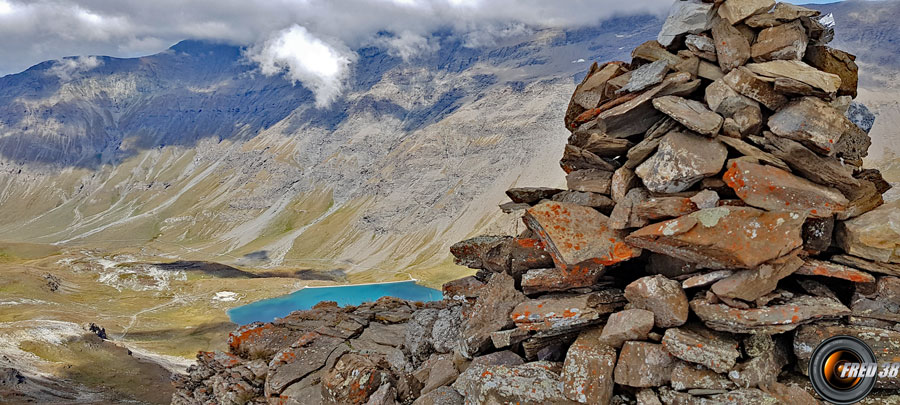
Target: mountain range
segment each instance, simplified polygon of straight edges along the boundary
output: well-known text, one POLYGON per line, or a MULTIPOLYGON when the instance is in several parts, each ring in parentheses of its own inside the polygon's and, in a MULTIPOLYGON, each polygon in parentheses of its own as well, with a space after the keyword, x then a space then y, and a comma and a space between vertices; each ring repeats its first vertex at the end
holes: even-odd
MULTIPOLYGON (((615 18, 580 29, 543 29, 501 39, 489 46, 469 47, 451 31, 432 33, 440 49, 405 60, 380 47, 360 48, 343 95, 328 107, 316 107, 312 92, 284 77, 262 75, 238 46, 187 40, 153 56, 125 59, 91 55, 48 61, 0 80, 0 240, 114 251, 138 246, 146 258, 214 261, 247 268, 339 270, 356 282, 417 277, 433 284, 460 276, 446 252, 450 243, 476 233, 513 231, 522 225, 481 201, 505 202, 504 192, 508 187, 563 183, 556 161, 568 134, 560 120, 570 93, 593 60, 630 60, 628 50, 656 36, 662 19, 647 15, 615 18)), ((900 14, 900 2, 849 2, 815 6, 836 16, 836 46, 856 51, 861 69, 861 100, 877 113, 871 164, 884 166, 890 181, 900 179, 890 162, 900 143, 888 130, 900 122, 900 109, 893 84, 900 61, 896 19, 900 14)))

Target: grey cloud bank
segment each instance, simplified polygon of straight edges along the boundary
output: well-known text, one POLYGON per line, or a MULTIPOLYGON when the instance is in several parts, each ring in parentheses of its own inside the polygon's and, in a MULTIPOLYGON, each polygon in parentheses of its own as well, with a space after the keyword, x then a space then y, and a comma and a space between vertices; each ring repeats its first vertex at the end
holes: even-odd
MULTIPOLYGON (((356 56, 352 49, 369 43, 384 46, 396 55, 407 60, 419 53, 438 50, 426 35, 440 28, 449 28, 464 36, 468 45, 477 46, 503 36, 527 31, 531 27, 571 27, 592 24, 614 15, 641 13, 665 14, 671 0, 573 0, 569 1, 517 0, 279 0, 259 1, 237 0, 0 0, 0 75, 19 72, 34 64, 71 55, 106 55, 128 57, 158 52, 183 39, 199 39, 220 41, 247 47, 247 58, 258 64, 263 74, 279 74, 314 91, 318 105, 326 105, 341 93, 341 84, 356 56), (393 36, 375 36, 386 32, 393 36)), ((63 80, 92 65, 89 59, 74 61, 59 61, 55 71, 63 80)))

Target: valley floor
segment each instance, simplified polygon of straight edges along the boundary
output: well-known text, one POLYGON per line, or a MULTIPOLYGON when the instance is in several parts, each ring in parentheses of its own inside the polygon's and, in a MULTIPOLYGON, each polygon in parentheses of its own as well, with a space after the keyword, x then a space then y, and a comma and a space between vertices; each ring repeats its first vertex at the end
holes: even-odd
MULTIPOLYGON (((236 327, 226 315, 227 309, 263 299, 283 295, 307 286, 370 282, 374 275, 308 270, 266 270, 242 269, 216 263, 175 261, 171 258, 147 256, 138 251, 101 252, 84 249, 60 249, 49 245, 0 243, 0 368, 15 368, 31 385, 17 385, 17 394, 0 393, 1 401, 28 398, 27 392, 37 393, 39 402, 55 401, 98 402, 133 400, 145 403, 168 403, 171 387, 168 376, 174 372, 183 373, 198 352, 225 348, 227 335, 236 327), (92 323, 104 328, 108 340, 101 339, 86 326, 92 323)), ((439 286, 443 278, 456 276, 457 269, 438 269, 417 271, 414 277, 431 286, 439 286)))

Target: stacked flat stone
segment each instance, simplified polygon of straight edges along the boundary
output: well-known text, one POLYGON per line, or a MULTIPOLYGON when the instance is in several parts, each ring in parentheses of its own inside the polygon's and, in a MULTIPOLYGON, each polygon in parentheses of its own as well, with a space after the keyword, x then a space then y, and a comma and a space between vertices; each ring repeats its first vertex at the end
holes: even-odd
MULTIPOLYGON (((482 236, 458 243, 450 249, 458 263, 478 270, 475 275, 444 284, 444 301, 422 304, 387 297, 352 308, 326 302, 270 323, 247 324, 230 335, 228 352, 203 352, 187 376, 177 377, 173 404, 366 404, 370 405, 551 404, 817 404, 805 372, 814 347, 829 336, 854 335, 869 344, 881 363, 900 359, 900 203, 883 203, 882 194, 890 187, 876 170, 862 168, 874 116, 851 99, 856 95, 857 69, 852 55, 826 46, 834 32, 817 11, 768 0, 728 0, 716 2, 676 1, 659 37, 634 49, 632 61, 594 64, 573 95, 564 122, 572 133, 560 164, 567 174, 567 190, 537 187, 510 189, 503 211, 521 213, 527 230, 518 236, 482 236)), ((866 403, 900 403, 898 379, 881 379, 866 403)))
MULTIPOLYGON (((871 113, 855 101, 858 69, 851 54, 826 46, 833 36, 830 16, 823 18, 817 11, 771 0, 731 0, 712 2, 676 1, 657 39, 634 49, 631 62, 595 63, 573 93, 564 121, 571 134, 560 164, 566 174, 567 190, 531 187, 510 189, 504 211, 521 213, 527 230, 519 236, 484 236, 460 242, 451 249, 458 263, 480 270, 474 277, 446 284, 445 292, 465 300, 459 354, 472 359, 499 350, 514 350, 530 362, 558 364, 553 374, 560 390, 543 390, 545 402, 603 403, 636 401, 640 403, 817 403, 804 375, 813 347, 830 335, 860 336, 887 363, 900 356, 900 203, 885 204, 881 195, 890 188, 878 171, 861 167, 870 143, 871 113)), ((494 382, 468 384, 461 393, 475 404, 484 401, 494 382)), ((491 369, 493 381, 532 367, 527 364, 491 369)), ((527 403, 530 398, 512 391, 502 395, 490 391, 491 400, 527 403)), ((896 388, 893 381, 879 381, 879 388, 896 388)))

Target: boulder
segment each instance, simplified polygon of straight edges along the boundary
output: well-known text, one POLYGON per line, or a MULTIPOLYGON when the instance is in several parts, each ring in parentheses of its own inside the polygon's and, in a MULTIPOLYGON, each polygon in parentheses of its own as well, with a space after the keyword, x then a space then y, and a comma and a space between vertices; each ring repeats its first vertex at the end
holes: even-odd
POLYGON ((725 392, 737 388, 725 375, 717 373, 699 364, 679 361, 674 368, 671 379, 671 385, 673 389, 680 391, 687 391, 694 392, 701 391, 705 393, 716 393, 725 392))
POLYGON ((718 298, 737 299, 751 302, 775 290, 780 280, 792 274, 803 265, 803 259, 798 258, 796 253, 781 257, 762 264, 755 269, 741 270, 730 276, 716 282, 710 289, 718 298))
POLYGON ((846 95, 855 98, 857 94, 858 76, 858 67, 855 62, 856 56, 843 51, 825 46, 811 46, 808 49, 804 60, 810 65, 822 71, 840 76, 841 82, 838 90, 838 95, 846 95))
POLYGON ((852 219, 840 222, 836 226, 835 237, 837 245, 846 253, 876 262, 891 263, 900 263, 900 200, 896 200, 852 219))
POLYGON ((628 228, 635 228, 647 225, 647 221, 638 217, 634 211, 634 208, 641 203, 649 199, 650 195, 646 188, 632 188, 626 195, 624 199, 615 205, 610 215, 609 222, 609 226, 613 229, 621 230, 628 228))
POLYGON ((664 349, 662 345, 644 342, 629 341, 624 344, 614 371, 614 380, 616 384, 634 387, 653 387, 668 384, 670 380, 676 362, 674 357, 664 349))
POLYGON ((501 365, 486 368, 478 382, 471 385, 467 391, 461 393, 470 403, 483 404, 510 404, 514 403, 533 404, 567 405, 573 403, 564 396, 559 377, 559 367, 557 363, 538 361, 513 367, 501 365))
POLYGON ((783 78, 793 79, 806 84, 822 91, 827 94, 831 94, 836 93, 841 84, 841 78, 837 75, 819 70, 801 61, 793 60, 774 60, 766 62, 747 64, 747 69, 758 75, 772 79, 783 78))
POLYGON ((759 143, 770 153, 787 164, 797 174, 820 185, 836 188, 846 195, 852 193, 861 188, 861 184, 859 180, 853 177, 853 171, 851 167, 843 164, 837 159, 824 157, 807 148, 798 142, 777 136, 765 130, 763 139, 758 139, 759 143))
POLYGON ((680 35, 687 33, 697 34, 708 30, 716 10, 713 4, 697 0, 680 1, 676 0, 670 8, 668 16, 659 33, 657 39, 658 43, 664 46, 669 46, 680 35))
POLYGON ((791 103, 770 117, 768 123, 771 131, 777 135, 800 142, 822 155, 831 156, 837 152, 836 147, 844 136, 861 136, 857 133, 867 136, 862 130, 851 122, 842 114, 820 99, 812 97, 804 97, 791 103))
POLYGON ((875 283, 875 278, 870 274, 845 265, 827 261, 809 258, 805 260, 802 266, 800 266, 794 274, 798 275, 827 277, 846 280, 856 283, 875 283))
POLYGON ((736 113, 748 107, 754 107, 758 108, 759 104, 754 100, 739 93, 726 84, 724 79, 719 79, 707 86, 705 90, 705 100, 711 110, 726 118, 730 118, 736 113))
POLYGON ((603 328, 600 337, 600 342, 615 348, 621 348, 626 341, 635 340, 646 340, 654 325, 654 312, 642 309, 627 309, 622 311, 611 314, 603 328))
POLYGON ((660 275, 642 277, 625 287, 625 296, 632 308, 642 309, 653 312, 655 326, 665 328, 682 325, 686 322, 689 312, 688 300, 679 282, 660 275))
POLYGON ((718 132, 721 127, 723 119, 721 116, 709 110, 706 106, 699 102, 675 96, 664 96, 652 100, 653 106, 691 130, 710 137, 714 137, 718 132))
POLYGON ((626 238, 626 242, 632 245, 694 263, 713 269, 754 268, 765 262, 785 255, 802 245, 802 240, 800 235, 805 216, 801 214, 784 212, 767 212, 748 207, 735 207, 723 206, 698 211, 683 217, 648 226, 634 232, 626 238))
POLYGON ((759 34, 757 40, 751 47, 751 56, 755 62, 762 62, 774 60, 802 60, 806 52, 808 40, 805 29, 798 19, 795 21, 764 29, 759 34))
POLYGON ((564 191, 553 196, 552 200, 557 202, 572 203, 583 206, 596 208, 602 211, 609 212, 614 208, 615 202, 609 197, 602 194, 590 192, 570 191, 564 191))
POLYGON ((695 35, 691 34, 686 36, 685 44, 691 52, 699 57, 715 63, 717 59, 715 44, 712 38, 708 37, 709 36, 695 35))
POLYGON ((763 13, 754 15, 746 19, 745 22, 749 27, 758 28, 766 28, 775 26, 803 18, 818 16, 820 13, 819 11, 787 3, 779 2, 775 7, 773 11, 769 13, 763 13))
POLYGON ((574 295, 562 295, 556 296, 546 295, 536 299, 528 300, 517 305, 512 312, 511 319, 519 329, 534 331, 563 331, 590 326, 603 320, 602 316, 613 312, 625 304, 620 294, 609 294, 605 292, 574 295))
POLYGON ((900 278, 896 277, 882 277, 878 279, 874 293, 863 295, 859 293, 855 294, 851 302, 850 307, 854 317, 867 318, 887 321, 893 324, 900 321, 900 278))
POLYGON ((590 329, 582 332, 575 341, 568 349, 560 378, 565 396, 571 400, 586 404, 602 404, 609 403, 613 394, 613 373, 616 363, 617 354, 615 349, 603 343, 599 329, 590 329))
POLYGON ((592 285, 596 280, 591 269, 600 266, 610 266, 640 255, 640 250, 629 247, 621 240, 626 236, 624 232, 612 229, 608 225, 609 218, 593 209, 570 203, 546 201, 526 211, 524 221, 529 228, 538 235, 559 269, 569 278, 572 284, 592 285))
POLYGON ((683 191, 689 188, 701 179, 718 173, 722 168, 727 155, 727 150, 719 141, 685 133, 673 131, 663 137, 655 154, 643 163, 639 165, 635 171, 650 191, 662 193, 673 193, 683 191))
POLYGON ((817 184, 772 166, 765 166, 740 159, 736 159, 729 162, 728 169, 723 177, 726 182, 745 203, 752 206, 772 211, 785 211, 798 212, 812 217, 827 218, 845 210, 850 203, 839 191, 817 184))
POLYGON ((515 289, 514 281, 512 277, 504 273, 495 273, 484 287, 474 305, 469 308, 465 308, 463 312, 463 321, 459 345, 460 353, 468 359, 492 347, 490 333, 504 329, 511 325, 510 312, 521 302, 525 300, 525 295, 515 289))
POLYGON ((616 170, 611 178, 610 193, 611 198, 615 203, 619 203, 624 200, 628 192, 632 189, 639 186, 640 181, 632 169, 623 166, 616 170))
POLYGON ((441 387, 421 396, 414 401, 412 405, 464 405, 465 401, 464 397, 451 387, 441 387))
POLYGON ((818 320, 825 320, 834 319, 850 314, 850 310, 838 301, 831 298, 801 295, 787 300, 782 304, 749 309, 741 309, 732 307, 725 304, 712 302, 707 297, 699 296, 690 301, 691 310, 710 328, 719 331, 734 333, 752 333, 773 334, 786 332, 794 329, 801 325, 818 320))
POLYGON ((586 170, 578 170, 570 173, 566 176, 567 188, 573 191, 588 192, 609 195, 612 180, 613 172, 609 171, 592 169, 586 170))
POLYGON ((662 82, 669 70, 669 64, 664 60, 659 60, 640 67, 631 72, 629 81, 621 88, 616 91, 616 93, 638 92, 662 82))
POLYGON ((702 365, 718 373, 725 373, 733 367, 740 356, 738 349, 738 342, 730 336, 712 331, 700 325, 691 325, 683 327, 667 329, 662 340, 663 347, 671 354, 681 360, 702 365))
POLYGON ((623 155, 634 145, 629 140, 621 138, 613 138, 600 131, 594 130, 587 130, 585 131, 577 131, 569 137, 568 143, 572 145, 592 153, 598 156, 612 158, 623 155))
POLYGON ((759 102, 770 110, 778 110, 781 106, 787 102, 787 98, 774 90, 773 85, 758 76, 745 67, 742 66, 732 70, 722 78, 723 82, 737 92, 749 98, 759 102))
POLYGON ((733 25, 737 24, 749 17, 758 14, 766 12, 772 9, 775 4, 775 0, 727 0, 718 8, 718 15, 729 23, 733 25))
POLYGON ((734 69, 743 65, 751 58, 751 47, 749 41, 740 31, 727 21, 721 19, 712 26, 712 37, 715 44, 718 64, 723 72, 727 73, 734 69))
POLYGON ((386 384, 391 384, 393 379, 384 360, 374 357, 353 353, 347 353, 339 358, 332 368, 322 380, 321 386, 324 403, 335 404, 365 404, 372 395, 381 387, 386 384))

